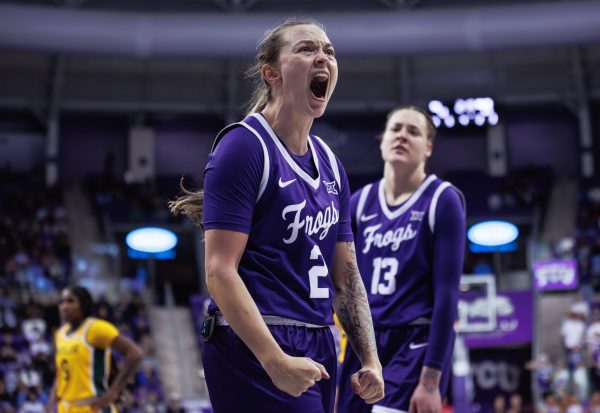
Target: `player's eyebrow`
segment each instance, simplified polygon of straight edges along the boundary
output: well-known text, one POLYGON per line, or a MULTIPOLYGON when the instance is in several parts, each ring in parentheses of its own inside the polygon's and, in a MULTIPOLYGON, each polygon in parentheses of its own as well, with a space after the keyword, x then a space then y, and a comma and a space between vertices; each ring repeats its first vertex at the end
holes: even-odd
POLYGON ((322 42, 310 39, 301 39, 296 42, 294 46, 297 46, 305 44, 309 44, 315 46, 321 44, 324 49, 329 48, 333 48, 333 46, 330 42, 322 43, 322 42))

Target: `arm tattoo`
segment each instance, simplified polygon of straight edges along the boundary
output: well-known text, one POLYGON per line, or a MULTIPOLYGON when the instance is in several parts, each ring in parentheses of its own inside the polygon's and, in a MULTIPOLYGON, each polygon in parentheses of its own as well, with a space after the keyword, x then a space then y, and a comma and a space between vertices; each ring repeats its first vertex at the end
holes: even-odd
POLYGON ((334 299, 334 308, 341 324, 345 331, 354 350, 362 362, 370 357, 377 357, 377 353, 370 309, 365 288, 356 264, 356 256, 353 242, 347 242, 346 245, 351 259, 345 263, 344 272, 344 285, 341 287, 336 287, 336 293, 334 299))
POLYGON ((441 375, 440 371, 435 370, 424 366, 423 372, 422 370, 420 381, 423 386, 428 393, 434 393, 438 391, 440 377, 441 375))

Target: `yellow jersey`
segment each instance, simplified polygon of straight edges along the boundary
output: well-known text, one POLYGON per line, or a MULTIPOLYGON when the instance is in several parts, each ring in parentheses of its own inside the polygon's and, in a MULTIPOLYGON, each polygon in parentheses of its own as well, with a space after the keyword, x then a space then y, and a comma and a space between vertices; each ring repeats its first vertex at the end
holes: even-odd
POLYGON ((110 348, 114 340, 119 334, 117 329, 112 323, 94 318, 86 318, 75 331, 67 333, 71 325, 67 324, 60 327, 55 334, 55 340, 56 354, 55 358, 56 368, 56 394, 59 400, 67 402, 73 402, 102 395, 108 389, 108 379, 110 372, 110 348))
POLYGON ((345 357, 346 349, 348 343, 348 339, 346 334, 338 319, 337 314, 334 313, 334 320, 335 324, 339 330, 340 344, 340 351, 338 355, 338 361, 339 363, 343 363, 345 357))

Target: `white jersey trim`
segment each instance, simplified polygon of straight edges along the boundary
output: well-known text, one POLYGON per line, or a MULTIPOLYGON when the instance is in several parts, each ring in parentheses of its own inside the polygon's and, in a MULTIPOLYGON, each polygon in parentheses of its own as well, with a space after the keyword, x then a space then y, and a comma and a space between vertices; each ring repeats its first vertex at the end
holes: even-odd
POLYGON ((429 227, 432 233, 434 233, 435 225, 435 218, 437 205, 439 198, 444 190, 449 187, 453 187, 458 193, 461 199, 463 209, 466 213, 466 204, 464 196, 461 191, 456 188, 452 186, 452 184, 448 182, 443 182, 436 190, 433 195, 428 214, 428 219, 429 227))
POLYGON ((374 413, 408 413, 407 411, 391 408, 379 405, 373 405, 371 412, 374 413))
POLYGON ((361 193, 358 201, 356 213, 356 219, 357 227, 360 220, 360 215, 361 217, 368 195, 373 185, 372 183, 367 185, 361 190, 361 193))
POLYGON ((270 164, 270 160, 268 150, 264 141, 260 135, 256 130, 246 123, 242 121, 242 122, 237 123, 247 129, 255 135, 259 141, 262 147, 264 156, 263 169, 259 190, 255 203, 258 203, 266 188, 269 176, 270 164))
POLYGON ((315 190, 319 187, 320 181, 320 174, 318 158, 312 140, 308 135, 308 145, 312 155, 317 173, 317 177, 314 179, 305 172, 292 158, 288 152, 265 119, 259 114, 255 113, 250 115, 259 121, 263 127, 267 132, 288 164, 297 175, 311 186, 315 190))
POLYGON ((426 179, 412 195, 404 203, 401 207, 396 210, 392 212, 388 207, 387 202, 385 196, 384 187, 384 183, 385 179, 381 179, 379 186, 379 198, 380 206, 386 217, 391 220, 395 219, 411 208, 414 203, 419 199, 422 194, 426 189, 437 177, 433 174, 426 178, 426 179))
POLYGON ((325 142, 319 137, 315 135, 315 138, 320 142, 322 146, 325 150, 328 156, 331 166, 333 172, 339 188, 341 191, 341 179, 337 161, 335 156, 333 152, 325 142))

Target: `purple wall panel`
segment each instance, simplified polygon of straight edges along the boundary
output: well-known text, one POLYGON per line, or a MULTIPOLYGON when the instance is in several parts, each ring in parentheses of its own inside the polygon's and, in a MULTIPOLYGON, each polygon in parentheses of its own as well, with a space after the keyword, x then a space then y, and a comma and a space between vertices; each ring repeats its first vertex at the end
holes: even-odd
POLYGON ((577 177, 579 170, 579 142, 578 127, 576 119, 565 111, 554 108, 549 108, 545 111, 541 110, 529 111, 524 110, 520 113, 509 113, 506 120, 507 148, 508 160, 510 169, 532 166, 548 166, 552 168, 557 176, 570 177, 577 177))
POLYGON ((59 155, 60 169, 60 178, 63 183, 73 183, 80 182, 88 175, 99 175, 104 171, 106 158, 111 152, 114 157, 114 172, 118 178, 122 178, 127 166, 127 138, 130 121, 124 117, 119 118, 112 116, 70 116, 62 119, 59 155))

